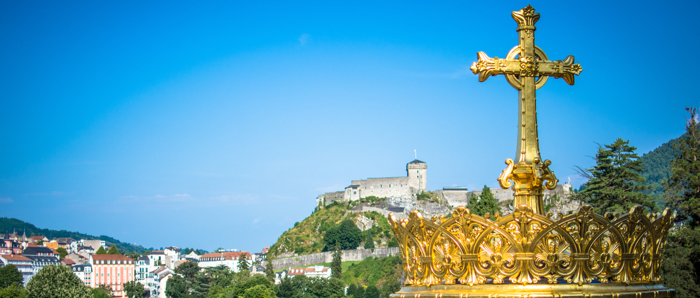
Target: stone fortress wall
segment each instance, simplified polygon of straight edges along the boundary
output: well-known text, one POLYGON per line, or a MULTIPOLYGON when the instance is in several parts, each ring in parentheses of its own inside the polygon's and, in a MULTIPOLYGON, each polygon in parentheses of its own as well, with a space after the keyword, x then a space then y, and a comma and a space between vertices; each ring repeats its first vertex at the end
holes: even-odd
MULTIPOLYGON (((544 189, 544 200, 549 199, 556 195, 561 199, 560 204, 554 207, 552 211, 565 213, 571 210, 579 209, 578 208, 581 203, 570 201, 569 197, 573 192, 571 183, 564 183, 556 186, 554 190, 544 189)), ((438 191, 438 196, 445 200, 452 207, 463 206, 469 205, 469 197, 473 194, 477 196, 482 194, 481 190, 468 191, 466 188, 459 188, 445 187, 442 191, 438 191)), ((495 198, 499 203, 514 199, 514 192, 512 188, 511 189, 491 188, 491 192, 493 193, 495 198)), ((512 210, 503 209, 503 215, 512 210)))
POLYGON ((384 197, 407 196, 419 193, 427 189, 427 164, 419 160, 415 160, 408 163, 406 167, 407 172, 407 176, 403 177, 369 178, 365 180, 352 180, 350 186, 346 187, 344 191, 330 192, 320 195, 316 199, 317 205, 321 206, 325 203, 326 205, 336 201, 354 201, 365 198, 369 196, 384 197))
MULTIPOLYGON (((281 258, 277 258, 272 260, 274 270, 290 268, 291 267, 302 267, 316 264, 332 262, 332 252, 323 252, 319 253, 300 256, 293 256, 281 258)), ((399 255, 400 251, 398 247, 393 247, 391 248, 361 249, 351 250, 343 250, 341 258, 343 262, 350 261, 361 261, 368 257, 380 258, 399 255)))

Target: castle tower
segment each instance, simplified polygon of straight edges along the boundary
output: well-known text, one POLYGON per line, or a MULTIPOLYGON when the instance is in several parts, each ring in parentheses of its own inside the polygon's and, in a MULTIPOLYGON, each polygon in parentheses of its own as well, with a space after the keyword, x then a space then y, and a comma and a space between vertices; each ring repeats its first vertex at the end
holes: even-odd
POLYGON ((425 162, 415 159, 407 164, 406 168, 407 170, 408 182, 409 186, 416 192, 420 192, 427 189, 427 165, 425 162))

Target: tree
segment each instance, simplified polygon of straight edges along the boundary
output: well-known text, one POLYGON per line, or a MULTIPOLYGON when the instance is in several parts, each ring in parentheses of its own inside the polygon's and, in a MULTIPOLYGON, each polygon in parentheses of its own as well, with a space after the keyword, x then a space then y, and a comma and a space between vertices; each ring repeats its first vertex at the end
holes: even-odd
POLYGON ((345 219, 338 225, 327 230, 324 236, 325 250, 327 251, 331 250, 335 247, 336 243, 340 243, 341 249, 347 250, 350 249, 356 249, 362 240, 362 231, 357 227, 353 221, 349 219, 345 219))
POLYGON ((198 264, 199 263, 189 261, 181 264, 173 271, 178 274, 182 274, 186 280, 190 280, 194 279, 194 278, 201 269, 198 264))
POLYGON ((21 287, 23 286, 23 276, 14 265, 8 264, 0 268, 0 288, 5 288, 14 285, 21 287))
POLYGON ((268 279, 274 283, 275 274, 271 255, 268 255, 266 258, 267 264, 266 262, 265 270, 265 274, 268 279))
POLYGON ((166 281, 166 288, 165 292, 167 297, 172 298, 184 298, 188 297, 187 283, 184 278, 178 275, 174 275, 166 281))
POLYGON ((253 288, 259 285, 270 289, 274 289, 274 284, 265 277, 265 276, 257 274, 253 276, 246 275, 248 277, 234 284, 226 290, 231 290, 226 293, 225 297, 240 297, 245 295, 246 290, 253 288))
POLYGON ((384 284, 381 289, 382 295, 382 297, 386 297, 388 298, 391 294, 395 293, 401 289, 401 285, 398 279, 393 278, 389 278, 384 284))
POLYGON ((135 281, 131 281, 124 284, 124 289, 126 292, 126 296, 130 298, 135 298, 133 297, 142 298, 145 296, 145 290, 144 285, 135 281))
POLYGON ((365 298, 380 298, 380 292, 378 288, 374 285, 371 285, 367 287, 365 291, 365 298))
POLYGON ((473 193, 470 198, 468 207, 472 213, 482 216, 485 216, 486 212, 492 215, 500 211, 500 207, 489 187, 485 185, 482 190, 481 196, 477 198, 473 193))
POLYGON ((629 141, 624 141, 618 138, 615 142, 609 145, 600 146, 595 158, 596 164, 593 168, 585 170, 579 167, 578 170, 581 175, 589 179, 585 184, 585 188, 577 194, 576 198, 594 207, 597 214, 603 214, 607 212, 616 213, 626 213, 634 206, 641 205, 651 210, 655 210, 655 204, 644 191, 651 188, 643 183, 647 181, 640 174, 644 168, 638 155, 634 152, 637 148, 629 145, 629 141))
POLYGON ((103 255, 108 253, 107 252, 104 248, 105 247, 100 246, 100 247, 95 253, 95 254, 99 255, 103 255))
POLYGON ((364 246, 365 249, 374 249, 375 247, 373 237, 371 230, 372 229, 368 229, 366 232, 366 238, 364 246))
POLYGON ((243 298, 277 298, 275 292, 272 288, 264 286, 265 285, 257 285, 253 287, 245 290, 243 296, 243 298))
POLYGON ((342 252, 341 247, 339 242, 336 242, 336 245, 333 254, 331 265, 330 264, 331 270, 332 278, 342 279, 342 252))
POLYGON ((120 254, 120 253, 114 244, 113 246, 111 246, 107 252, 107 254, 113 255, 117 255, 120 254))
POLYGON ((364 298, 357 295, 356 296, 357 288, 357 284, 353 283, 349 285, 346 294, 348 295, 346 296, 351 296, 355 298, 364 298))
POLYGON ((7 287, 1 288, 0 289, 0 298, 26 298, 27 296, 26 290, 20 286, 16 285, 17 284, 13 284, 7 287))
POLYGON ((282 279, 278 288, 278 293, 277 293, 279 298, 290 298, 294 297, 299 296, 297 289, 293 286, 292 282, 292 278, 285 278, 283 279, 282 279))
POLYGON ((132 251, 128 253, 127 252, 126 256, 134 260, 137 260, 142 256, 137 253, 137 252, 132 251))
POLYGON ((661 269, 661 276, 665 286, 676 290, 676 297, 681 298, 700 297, 700 285, 698 282, 697 266, 698 258, 700 258, 700 228, 693 229, 685 227, 675 233, 671 233, 667 239, 667 244, 664 251, 661 269))
POLYGON ((700 125, 698 125, 697 111, 695 107, 686 109, 690 114, 690 118, 686 122, 686 134, 678 140, 674 147, 679 152, 674 156, 676 157, 671 163, 671 176, 665 186, 667 195, 666 196, 670 206, 678 210, 678 220, 683 220, 690 219, 690 226, 695 227, 700 226, 700 125))
POLYGON ((680 298, 700 296, 700 245, 700 181, 698 177, 700 173, 700 129, 695 108, 687 108, 691 117, 686 123, 686 134, 680 138, 673 148, 678 151, 671 163, 671 175, 664 187, 669 206, 677 210, 678 214, 677 220, 686 221, 675 233, 673 228, 667 239, 661 270, 661 276, 665 285, 676 289, 676 297, 680 298))
POLYGON ((110 292, 106 291, 105 288, 99 287, 91 290, 92 296, 93 294, 93 298, 112 298, 111 291, 111 287, 110 290, 109 288, 110 292))
POLYGON ((57 251, 60 255, 60 259, 64 259, 67 254, 68 256, 68 252, 62 247, 60 247, 56 249, 56 253, 57 251))
POLYGON ((68 266, 60 265, 48 265, 39 270, 29 282, 26 287, 28 297, 37 298, 58 298, 63 297, 86 298, 92 298, 93 296, 89 288, 85 286, 83 282, 76 276, 68 266))
POLYGON ((247 253, 243 252, 242 252, 239 257, 238 262, 238 267, 239 271, 250 271, 250 265, 248 264, 247 257, 247 253))

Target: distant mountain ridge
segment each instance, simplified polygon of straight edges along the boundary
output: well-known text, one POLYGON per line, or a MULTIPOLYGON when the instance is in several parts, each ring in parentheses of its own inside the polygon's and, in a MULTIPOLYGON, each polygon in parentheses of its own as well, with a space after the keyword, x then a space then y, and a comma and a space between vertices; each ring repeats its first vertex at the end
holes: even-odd
POLYGON ((72 238, 76 240, 84 239, 89 240, 104 240, 108 246, 116 246, 120 253, 124 254, 133 251, 140 254, 144 252, 145 248, 141 246, 123 242, 109 236, 101 235, 99 237, 81 233, 62 230, 58 231, 49 229, 42 229, 37 227, 30 223, 14 218, 0 217, 0 233, 6 234, 15 231, 19 234, 26 232, 27 237, 34 235, 41 235, 50 239, 57 238, 72 238))
POLYGON ((662 198, 664 194, 663 186, 663 182, 669 178, 671 174, 670 166, 670 162, 675 159, 675 155, 678 151, 674 149, 675 144, 677 144, 679 139, 686 136, 685 134, 663 144, 657 148, 641 156, 640 158, 643 162, 645 169, 641 174, 647 180, 646 184, 652 186, 652 189, 648 191, 648 193, 658 198, 662 198))

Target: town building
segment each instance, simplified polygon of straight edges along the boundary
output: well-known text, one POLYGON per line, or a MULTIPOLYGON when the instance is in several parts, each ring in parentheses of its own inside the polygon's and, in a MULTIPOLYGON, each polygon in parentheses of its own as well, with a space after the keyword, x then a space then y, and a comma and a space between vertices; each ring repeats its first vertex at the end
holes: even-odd
POLYGON ((299 275, 304 275, 308 277, 330 278, 332 274, 332 269, 328 267, 320 266, 311 266, 304 268, 290 268, 287 272, 287 277, 291 277, 299 275))
POLYGON ((36 235, 29 237, 29 243, 40 245, 43 245, 43 243, 47 243, 49 240, 47 237, 39 235, 36 235))
POLYGON ((0 240, 0 255, 11 254, 21 254, 22 252, 22 248, 20 243, 9 239, 2 239, 4 240, 0 240))
POLYGON ((154 282, 157 284, 156 293, 154 296, 152 291, 152 297, 156 297, 163 298, 167 298, 165 294, 166 292, 168 279, 175 275, 174 271, 171 268, 163 267, 153 272, 154 276, 154 282))
POLYGON ((58 265, 62 264, 59 259, 52 250, 46 247, 42 247, 31 244, 23 250, 23 256, 31 260, 33 276, 44 267, 50 265, 58 265))
POLYGON ((96 251, 101 247, 106 247, 106 244, 104 240, 89 240, 81 239, 78 244, 78 246, 88 246, 92 247, 93 250, 96 251))
POLYGON ((85 264, 89 262, 89 254, 81 253, 71 253, 66 256, 66 259, 70 259, 78 265, 81 264, 85 264))
POLYGON ((106 255, 90 255, 90 262, 93 270, 91 278, 93 283, 92 287, 95 288, 104 285, 111 287, 115 297, 124 297, 125 293, 123 288, 125 283, 132 281, 134 281, 135 262, 131 258, 121 255, 116 254, 114 255, 104 254, 106 255))
POLYGON ((11 254, 9 255, 0 255, 0 260, 3 264, 3 266, 10 265, 14 265, 23 276, 23 283, 25 287, 34 274, 33 266, 32 264, 32 260, 22 255, 17 255, 11 254))
POLYGON ((208 253, 201 256, 199 260, 199 266, 203 268, 211 267, 215 267, 220 265, 224 265, 228 267, 235 272, 239 272, 238 263, 240 258, 244 257, 250 268, 252 265, 252 255, 248 252, 240 251, 242 252, 220 252, 208 253))
POLYGON ((71 266, 71 268, 76 276, 87 286, 92 288, 93 287, 92 280, 92 265, 88 263, 89 264, 78 264, 71 266))

